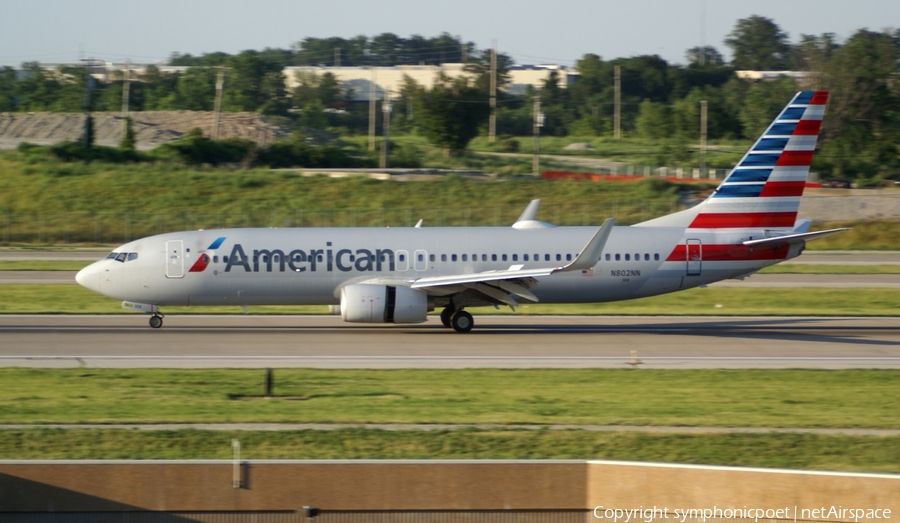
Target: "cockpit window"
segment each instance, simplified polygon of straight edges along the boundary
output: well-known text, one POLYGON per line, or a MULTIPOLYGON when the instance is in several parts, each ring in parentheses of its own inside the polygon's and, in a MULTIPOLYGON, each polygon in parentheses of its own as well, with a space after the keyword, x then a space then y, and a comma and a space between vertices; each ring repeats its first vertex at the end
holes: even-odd
POLYGON ((132 261, 137 259, 138 257, 138 253, 128 253, 127 257, 127 261, 132 261))
POLYGON ((105 258, 108 259, 115 259, 118 255, 120 253, 112 252, 105 258))
POLYGON ((125 262, 127 255, 127 253, 118 253, 118 254, 115 258, 115 260, 121 262, 125 262))

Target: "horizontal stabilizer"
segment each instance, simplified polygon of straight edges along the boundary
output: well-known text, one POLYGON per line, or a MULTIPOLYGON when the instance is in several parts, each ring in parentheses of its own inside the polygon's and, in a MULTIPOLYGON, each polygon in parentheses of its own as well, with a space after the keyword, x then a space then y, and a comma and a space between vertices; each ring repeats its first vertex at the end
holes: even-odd
POLYGON ((743 241, 743 245, 753 248, 756 247, 775 247, 783 245, 789 245, 798 244, 847 231, 849 228, 830 229, 829 230, 797 234, 743 241))

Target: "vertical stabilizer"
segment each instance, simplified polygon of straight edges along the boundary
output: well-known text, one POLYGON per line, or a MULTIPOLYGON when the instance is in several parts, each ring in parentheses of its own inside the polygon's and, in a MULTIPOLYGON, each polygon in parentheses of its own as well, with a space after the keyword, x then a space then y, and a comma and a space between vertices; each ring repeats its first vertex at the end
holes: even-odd
POLYGON ((813 156, 828 96, 826 91, 804 91, 797 94, 754 144, 724 181, 709 198, 694 208, 639 224, 644 226, 683 227, 690 229, 793 229, 813 156))

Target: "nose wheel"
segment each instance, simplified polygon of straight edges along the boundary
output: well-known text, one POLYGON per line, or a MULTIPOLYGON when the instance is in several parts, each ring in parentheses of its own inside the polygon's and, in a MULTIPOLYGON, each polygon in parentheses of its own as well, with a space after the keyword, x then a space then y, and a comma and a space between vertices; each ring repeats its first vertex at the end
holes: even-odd
POLYGON ((149 324, 151 328, 157 329, 161 327, 163 323, 163 315, 154 314, 149 320, 149 324))

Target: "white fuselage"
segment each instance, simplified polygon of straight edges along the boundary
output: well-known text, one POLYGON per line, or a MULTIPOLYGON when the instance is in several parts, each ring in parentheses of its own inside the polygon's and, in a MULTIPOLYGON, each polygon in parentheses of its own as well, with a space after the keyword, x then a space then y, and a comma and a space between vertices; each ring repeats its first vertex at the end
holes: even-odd
MULTIPOLYGON (((272 305, 339 304, 342 286, 375 280, 402 284, 422 277, 479 273, 522 265, 524 269, 560 267, 575 257, 597 228, 591 227, 559 227, 521 230, 495 227, 491 228, 368 228, 246 229, 193 231, 152 236, 123 245, 114 252, 136 254, 133 260, 102 259, 78 274, 80 284, 113 298, 157 305, 272 305)), ((690 252, 683 248, 691 233, 681 228, 615 227, 593 270, 558 273, 539 278, 532 291, 542 303, 606 302, 652 296, 741 276, 799 254, 799 247, 747 258, 745 249, 735 244, 733 258, 717 249, 715 256, 705 260, 702 247, 725 244, 706 234, 696 234, 690 252)))

